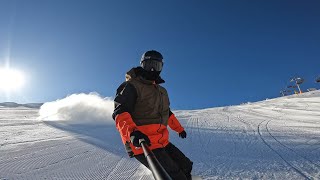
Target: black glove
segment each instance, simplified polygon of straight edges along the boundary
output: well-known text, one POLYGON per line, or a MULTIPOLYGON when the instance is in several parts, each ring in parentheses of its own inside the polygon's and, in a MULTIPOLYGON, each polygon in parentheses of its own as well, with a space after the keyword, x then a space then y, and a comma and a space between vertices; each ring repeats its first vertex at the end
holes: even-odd
POLYGON ((140 143, 139 142, 140 139, 144 139, 147 145, 150 146, 151 144, 150 145, 150 140, 147 135, 146 135, 139 131, 133 131, 130 135, 130 139, 133 145, 137 147, 141 147, 140 143))
POLYGON ((187 137, 187 133, 183 130, 180 134, 179 132, 179 137, 184 139, 185 138, 187 137))

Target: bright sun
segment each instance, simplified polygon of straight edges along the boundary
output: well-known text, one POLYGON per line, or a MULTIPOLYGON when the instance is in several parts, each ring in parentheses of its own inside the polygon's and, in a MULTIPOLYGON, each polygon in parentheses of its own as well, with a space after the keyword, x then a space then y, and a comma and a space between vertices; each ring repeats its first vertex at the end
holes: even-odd
POLYGON ((0 91, 4 91, 9 92, 18 90, 24 85, 25 81, 25 80, 24 76, 22 72, 14 69, 8 68, 0 68, 0 91))

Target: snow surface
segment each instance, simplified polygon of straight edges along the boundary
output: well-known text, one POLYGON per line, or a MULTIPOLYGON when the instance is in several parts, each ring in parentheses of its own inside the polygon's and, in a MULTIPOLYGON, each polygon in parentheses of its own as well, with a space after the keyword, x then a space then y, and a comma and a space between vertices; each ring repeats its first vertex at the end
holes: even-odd
MULTIPOLYGON (((188 133, 186 139, 180 139, 175 132, 171 131, 171 141, 185 153, 194 163, 193 174, 199 175, 206 179, 320 179, 320 90, 307 93, 234 106, 196 110, 182 110, 174 112, 188 133)), ((0 179, 139 179, 143 180, 152 179, 152 173, 133 159, 128 158, 125 152, 118 133, 110 116, 113 108, 112 99, 103 98, 96 94, 77 94, 55 102, 45 103, 40 109, 21 106, 15 107, 0 106, 0 179)))

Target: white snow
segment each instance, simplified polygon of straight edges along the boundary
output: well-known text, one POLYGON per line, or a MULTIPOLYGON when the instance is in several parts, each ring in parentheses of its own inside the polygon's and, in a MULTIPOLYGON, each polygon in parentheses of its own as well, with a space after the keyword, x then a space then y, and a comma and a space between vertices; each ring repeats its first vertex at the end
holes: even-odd
POLYGON ((51 121, 66 121, 69 123, 75 123, 77 124, 82 123, 89 124, 106 123, 106 122, 110 123, 114 122, 111 116, 113 112, 114 106, 113 100, 110 98, 102 98, 99 94, 95 93, 85 94, 73 94, 63 99, 54 101, 55 102, 49 102, 42 105, 39 111, 40 116, 38 119, 42 120, 51 121))
MULTIPOLYGON (((182 110, 174 112, 187 131, 187 139, 180 139, 175 132, 171 131, 171 142, 181 149, 194 163, 193 174, 201 176, 206 179, 320 179, 320 90, 306 93, 235 106, 195 110, 182 110)), ((135 160, 128 158, 125 152, 118 133, 110 116, 113 109, 113 101, 109 98, 103 98, 96 94, 76 94, 54 102, 46 103, 40 109, 21 106, 15 107, 0 106, 0 179, 141 179, 145 180, 152 179, 152 174, 135 160)))

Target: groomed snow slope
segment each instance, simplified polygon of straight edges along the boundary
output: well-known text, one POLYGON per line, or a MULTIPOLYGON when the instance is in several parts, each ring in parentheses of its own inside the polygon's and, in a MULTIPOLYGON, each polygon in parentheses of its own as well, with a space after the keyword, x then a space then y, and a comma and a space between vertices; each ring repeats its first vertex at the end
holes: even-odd
MULTIPOLYGON (((179 139, 177 135, 171 131, 171 141, 183 151, 194 163, 193 173, 201 176, 205 179, 320 179, 320 90, 300 95, 296 95, 242 105, 208 109, 187 111, 175 111, 176 115, 184 126, 188 134, 186 139, 179 139)), ((128 158, 120 141, 120 137, 113 123, 97 123, 81 123, 58 121, 47 121, 37 120, 39 109, 20 107, 10 108, 0 107, 0 179, 135 179, 152 179, 151 173, 133 159, 128 158)))

